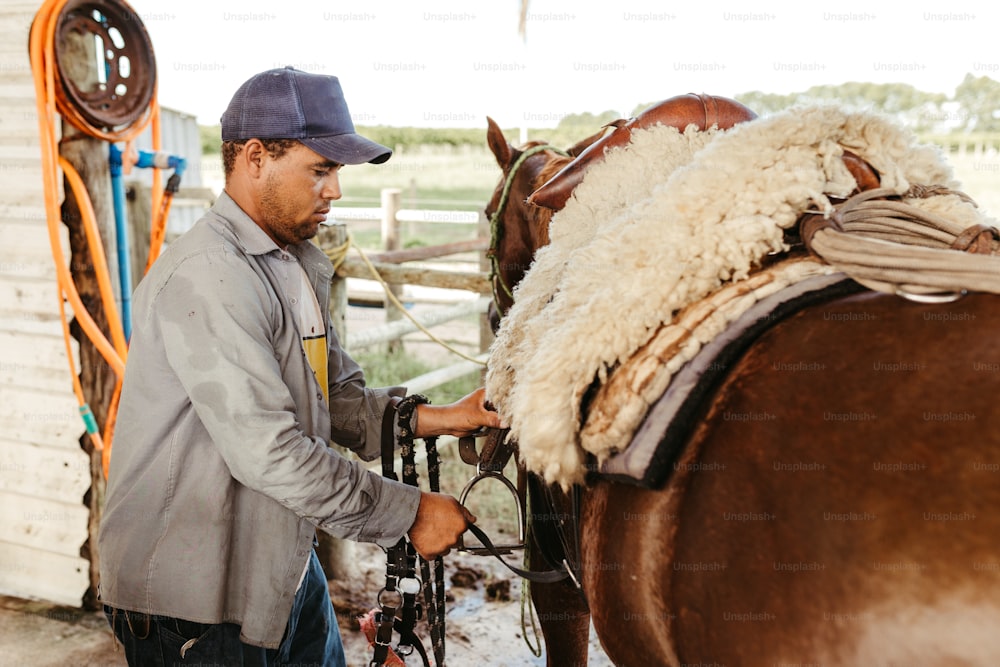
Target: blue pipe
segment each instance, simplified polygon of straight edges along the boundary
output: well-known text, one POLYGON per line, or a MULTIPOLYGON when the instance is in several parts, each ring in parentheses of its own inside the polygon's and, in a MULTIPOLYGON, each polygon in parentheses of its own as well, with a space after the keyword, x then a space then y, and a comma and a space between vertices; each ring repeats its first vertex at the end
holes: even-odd
MULTIPOLYGON (((121 313, 125 338, 130 339, 132 322, 131 301, 132 284, 130 248, 128 230, 127 211, 123 175, 123 155, 121 149, 111 142, 109 159, 111 176, 121 299, 121 313)), ((175 194, 179 188, 180 179, 186 167, 186 159, 161 152, 139 151, 139 158, 135 166, 144 168, 174 169, 165 189, 175 194)))
POLYGON ((130 340, 132 319, 131 306, 132 279, 131 274, 130 246, 128 236, 127 212, 125 200, 125 191, 122 176, 123 161, 122 152, 115 144, 110 143, 110 167, 116 235, 118 265, 121 299, 121 313, 125 338, 130 340))
POLYGON ((186 161, 183 157, 176 156, 161 152, 144 151, 139 151, 139 157, 136 166, 142 168, 173 169, 178 176, 182 175, 186 167, 186 161))

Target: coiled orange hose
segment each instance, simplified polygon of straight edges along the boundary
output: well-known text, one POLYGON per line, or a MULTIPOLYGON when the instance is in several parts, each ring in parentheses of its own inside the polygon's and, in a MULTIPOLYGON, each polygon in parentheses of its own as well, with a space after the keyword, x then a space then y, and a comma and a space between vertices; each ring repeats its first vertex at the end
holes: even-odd
MULTIPOLYGON (((127 343, 120 315, 117 309, 107 261, 90 198, 82 179, 72 164, 60 156, 56 120, 57 113, 85 134, 111 142, 131 140, 143 131, 149 123, 153 122, 153 149, 160 150, 159 109, 154 88, 148 110, 143 117, 127 127, 109 131, 92 125, 73 106, 56 80, 55 33, 58 20, 68 0, 46 0, 37 13, 30 29, 29 48, 37 104, 45 204, 49 236, 57 277, 60 316, 73 385, 83 419, 94 448, 102 452, 102 467, 107 477, 115 419, 127 355, 127 343), (101 330, 81 300, 62 248, 59 173, 60 168, 79 205, 81 218, 96 275, 101 302, 108 321, 110 339, 101 330), (83 391, 72 352, 72 339, 66 309, 67 301, 82 330, 118 377, 103 429, 97 425, 83 391)), ((153 210, 161 212, 162 219, 155 219, 151 257, 158 253, 164 235, 158 229, 165 228, 166 221, 158 173, 154 171, 153 210)))

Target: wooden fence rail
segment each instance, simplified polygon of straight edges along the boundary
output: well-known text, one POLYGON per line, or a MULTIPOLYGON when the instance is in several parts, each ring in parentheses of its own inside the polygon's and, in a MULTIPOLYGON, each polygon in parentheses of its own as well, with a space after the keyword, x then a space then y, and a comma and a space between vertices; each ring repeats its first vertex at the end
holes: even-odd
POLYGON ((480 211, 420 211, 399 209, 398 190, 385 190, 382 194, 380 209, 334 209, 333 216, 337 221, 324 227, 317 239, 320 247, 329 252, 344 246, 348 236, 344 220, 381 220, 384 251, 366 253, 368 262, 352 249, 340 264, 334 280, 329 308, 339 335, 348 352, 383 343, 391 346, 403 336, 420 330, 419 325, 404 317, 394 305, 386 303, 386 323, 357 332, 348 331, 347 320, 348 296, 346 282, 349 278, 374 280, 373 267, 382 280, 393 287, 393 292, 398 298, 404 285, 411 285, 471 292, 480 296, 428 310, 414 320, 427 329, 473 314, 480 315, 480 343, 476 361, 465 359, 402 382, 412 392, 419 392, 483 369, 492 335, 486 319, 491 292, 484 252, 488 246, 484 217, 480 211), (441 222, 475 225, 475 238, 433 246, 399 249, 399 228, 402 221, 441 222), (457 254, 473 252, 478 254, 479 271, 460 271, 406 264, 419 261, 424 262, 457 254))

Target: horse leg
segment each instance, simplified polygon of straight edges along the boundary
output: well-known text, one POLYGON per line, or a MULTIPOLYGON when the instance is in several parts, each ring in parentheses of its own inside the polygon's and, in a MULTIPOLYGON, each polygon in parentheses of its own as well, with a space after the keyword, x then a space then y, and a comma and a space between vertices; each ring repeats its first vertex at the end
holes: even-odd
MULTIPOLYGON (((538 616, 544 640, 548 667, 583 666, 587 665, 590 613, 585 599, 571 578, 553 583, 530 583, 531 600, 538 616)), ((529 536, 528 565, 531 570, 548 570, 560 565, 559 559, 565 557, 558 533, 560 520, 572 524, 571 500, 558 489, 551 489, 551 503, 547 501, 544 487, 535 477, 529 476, 529 511, 531 515, 531 531, 529 536)))
POLYGON ((588 660, 590 613, 579 592, 573 583, 564 581, 546 584, 534 583, 530 585, 532 603, 538 616, 545 645, 546 661, 547 667, 585 666, 588 660))
POLYGON ((582 579, 592 611, 594 628, 604 650, 615 664, 624 666, 658 664, 674 666, 679 664, 672 640, 673 611, 670 604, 670 585, 669 564, 672 550, 677 496, 672 490, 649 490, 626 484, 598 481, 588 486, 583 496, 581 509, 582 579))

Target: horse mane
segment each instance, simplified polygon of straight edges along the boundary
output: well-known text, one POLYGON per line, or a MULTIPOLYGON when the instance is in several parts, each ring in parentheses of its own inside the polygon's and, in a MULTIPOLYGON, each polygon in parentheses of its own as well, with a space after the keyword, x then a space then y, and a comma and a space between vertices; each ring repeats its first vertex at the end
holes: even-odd
MULTIPOLYGON (((549 227, 554 210, 548 208, 531 204, 525 204, 530 214, 531 224, 536 227, 535 235, 538 248, 550 244, 549 227)), ((531 185, 533 191, 545 183, 566 165, 574 159, 572 156, 563 156, 546 150, 545 155, 547 160, 541 169, 533 179, 531 185)))
POLYGON ((557 155, 550 158, 539 172, 535 179, 533 186, 536 188, 547 182, 551 178, 570 162, 574 159, 572 155, 568 156, 557 155))
MULTIPOLYGON (((553 177, 594 143, 606 135, 607 125, 591 135, 579 141, 567 149, 565 155, 547 153, 548 160, 537 175, 532 185, 533 189, 539 188, 553 177)), ((533 141, 526 144, 522 149, 546 143, 541 141, 533 141)), ((551 214, 544 217, 546 221, 551 218, 551 214)))
MULTIPOLYGON (((543 157, 545 161, 538 173, 531 176, 529 183, 531 192, 546 182, 574 158, 572 153, 566 156, 558 154, 551 150, 545 150, 536 157, 543 157)), ((550 242, 548 229, 553 211, 547 208, 528 204, 521 204, 526 208, 525 213, 534 229, 537 248, 546 245, 550 242)), ((549 145, 549 142, 542 140, 531 140, 519 146, 518 150, 522 152, 535 147, 549 145)))

